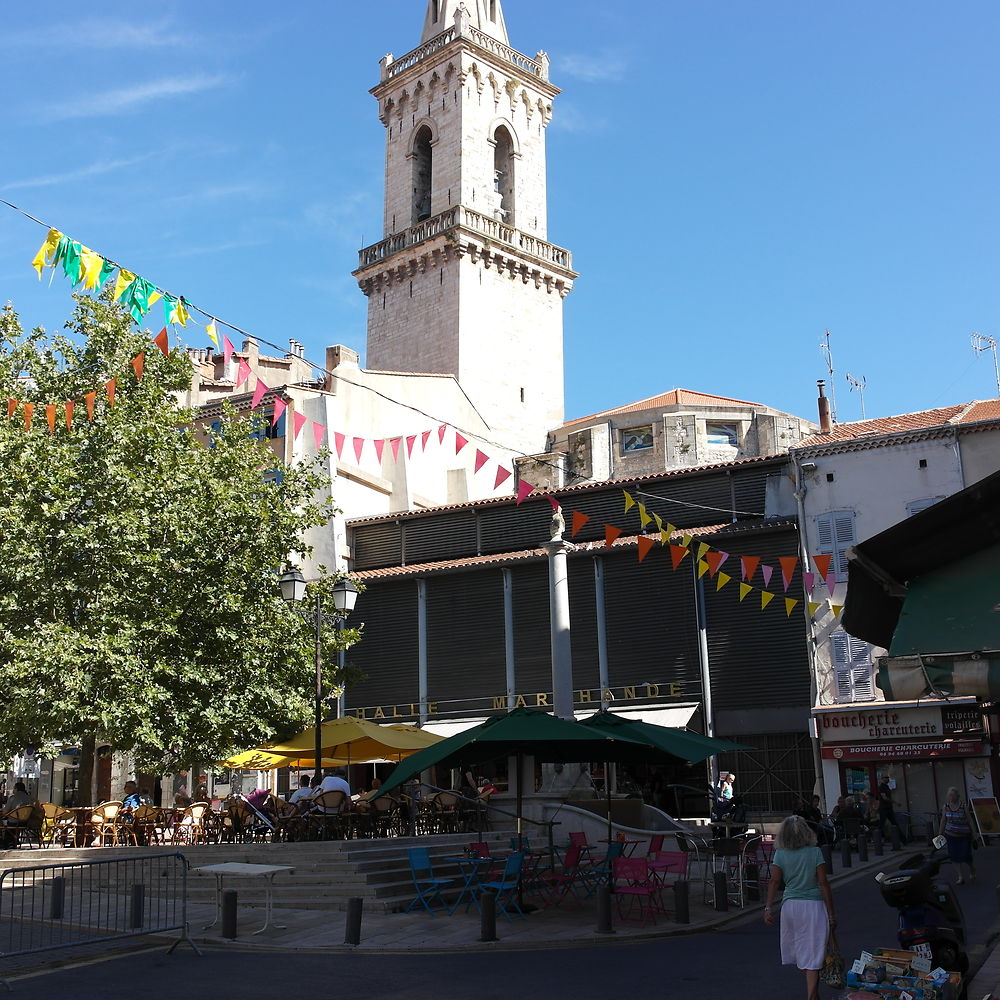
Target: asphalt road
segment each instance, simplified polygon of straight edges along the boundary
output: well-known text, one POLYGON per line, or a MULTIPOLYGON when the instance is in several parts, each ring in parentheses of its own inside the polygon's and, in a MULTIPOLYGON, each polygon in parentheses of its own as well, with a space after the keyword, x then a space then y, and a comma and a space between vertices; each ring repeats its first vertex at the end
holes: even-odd
MULTIPOLYGON (((48 1000, 93 995, 105 1000, 176 1000, 177 996, 277 1000, 292 996, 321 1000, 346 997, 418 1000, 531 1000, 600 1000, 624 996, 634 1000, 670 997, 710 1000, 796 998, 805 990, 801 972, 780 966, 776 929, 766 929, 758 912, 752 919, 714 932, 674 936, 632 944, 609 943, 572 949, 432 954, 301 954, 230 951, 213 951, 200 958, 182 946, 170 957, 161 950, 130 954, 108 961, 54 970, 13 982, 12 1000, 48 1000)), ((883 903, 871 872, 835 888, 841 946, 849 960, 866 948, 895 945, 895 912, 883 903)), ((960 888, 971 948, 984 945, 999 915, 995 887, 1000 880, 1000 846, 979 852, 979 879, 960 888)))

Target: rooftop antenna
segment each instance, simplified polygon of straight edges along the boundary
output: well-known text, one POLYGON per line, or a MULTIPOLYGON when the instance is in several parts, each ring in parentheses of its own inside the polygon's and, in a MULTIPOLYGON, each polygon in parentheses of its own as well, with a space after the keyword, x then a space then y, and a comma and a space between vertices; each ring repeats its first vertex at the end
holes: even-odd
POLYGON ((998 365, 997 344, 997 340, 993 336, 976 333, 972 333, 971 340, 973 350, 977 352, 992 351, 994 363, 996 385, 998 398, 1000 396, 1000 365, 998 365))
POLYGON ((830 344, 830 331, 827 327, 825 331, 824 339, 819 346, 825 360, 829 377, 830 389, 831 416, 834 423, 837 423, 837 414, 835 392, 835 382, 834 377, 835 371, 833 363, 832 352, 830 344))
POLYGON ((864 389, 866 385, 866 380, 864 376, 856 377, 847 372, 846 378, 850 386, 850 391, 858 391, 860 399, 861 415, 862 420, 866 419, 866 415, 864 401, 864 389))

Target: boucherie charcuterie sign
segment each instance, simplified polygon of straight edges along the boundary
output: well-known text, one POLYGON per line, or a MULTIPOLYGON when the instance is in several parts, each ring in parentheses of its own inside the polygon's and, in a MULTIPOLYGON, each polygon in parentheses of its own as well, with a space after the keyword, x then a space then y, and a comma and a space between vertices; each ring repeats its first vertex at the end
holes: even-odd
POLYGON ((953 718, 954 709, 931 706, 925 707, 872 709, 817 713, 817 725, 821 740, 825 743, 842 743, 866 740, 889 740, 908 739, 925 740, 930 737, 941 737, 982 729, 981 714, 978 706, 962 706, 964 719, 953 718), (976 727, 974 717, 980 723, 976 727), (956 725, 961 720, 961 727, 956 725))

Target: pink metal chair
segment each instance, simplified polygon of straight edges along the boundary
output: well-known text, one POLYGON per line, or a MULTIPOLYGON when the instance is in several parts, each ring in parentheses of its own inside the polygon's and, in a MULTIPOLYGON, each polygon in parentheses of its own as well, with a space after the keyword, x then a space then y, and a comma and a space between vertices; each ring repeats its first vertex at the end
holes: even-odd
POLYGON ((652 878, 645 858, 632 858, 620 857, 613 860, 613 870, 615 882, 614 894, 618 901, 619 917, 622 921, 643 924, 656 922, 658 886, 652 878), (638 906, 638 919, 630 917, 638 906), (628 901, 627 911, 624 905, 628 901))

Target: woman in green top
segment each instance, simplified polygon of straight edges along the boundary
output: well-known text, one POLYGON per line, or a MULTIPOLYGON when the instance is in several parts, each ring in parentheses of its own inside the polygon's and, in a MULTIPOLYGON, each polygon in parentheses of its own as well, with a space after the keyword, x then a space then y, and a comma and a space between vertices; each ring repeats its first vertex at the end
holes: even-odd
POLYGON ((833 902, 822 853, 816 845, 816 836, 805 820, 793 815, 783 821, 778 834, 764 914, 765 924, 773 926, 775 900, 784 884, 781 912, 780 941, 782 963, 795 965, 806 973, 807 1000, 819 1000, 819 975, 824 962, 828 935, 835 922, 833 902))

